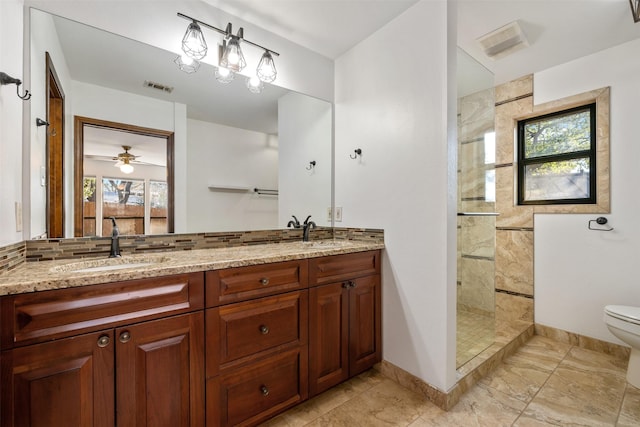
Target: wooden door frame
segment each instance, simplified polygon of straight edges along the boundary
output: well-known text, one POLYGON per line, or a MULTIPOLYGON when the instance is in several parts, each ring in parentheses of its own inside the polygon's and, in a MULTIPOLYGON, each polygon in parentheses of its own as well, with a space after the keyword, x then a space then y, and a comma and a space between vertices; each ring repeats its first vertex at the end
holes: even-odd
POLYGON ((46 130, 46 220, 47 238, 65 238, 64 165, 64 110, 65 96, 53 62, 48 52, 45 52, 45 68, 46 120, 49 124, 46 130))
POLYGON ((79 116, 74 116, 74 229, 74 237, 83 237, 83 188, 84 170, 83 166, 84 152, 83 146, 84 136, 84 126, 88 125, 148 136, 166 138, 168 199, 167 202, 167 233, 174 233, 174 196, 175 192, 174 171, 174 132, 103 120, 79 116))

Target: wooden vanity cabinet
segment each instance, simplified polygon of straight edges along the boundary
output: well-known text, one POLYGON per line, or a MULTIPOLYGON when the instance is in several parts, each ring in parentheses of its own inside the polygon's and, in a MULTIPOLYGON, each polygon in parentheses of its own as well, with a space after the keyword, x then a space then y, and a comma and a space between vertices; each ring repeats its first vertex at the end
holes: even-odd
POLYGON ((0 301, 2 309, 2 334, 0 416, 3 426, 123 426, 148 425, 203 426, 204 419, 204 273, 195 273, 151 279, 146 279, 3 297, 0 301))
POLYGON ((310 274, 311 280, 309 294, 310 305, 309 318, 309 396, 314 396, 345 380, 370 368, 381 360, 381 312, 380 251, 369 251, 360 253, 332 256, 310 260, 310 274), (330 282, 336 279, 340 281, 330 282))
POLYGON ((207 334, 206 355, 207 384, 206 388, 207 412, 207 426, 244 426, 255 425, 307 399, 308 395, 308 319, 307 260, 288 262, 230 269, 207 273, 207 308, 205 316, 207 334), (214 298, 210 298, 209 291, 213 287, 214 298))

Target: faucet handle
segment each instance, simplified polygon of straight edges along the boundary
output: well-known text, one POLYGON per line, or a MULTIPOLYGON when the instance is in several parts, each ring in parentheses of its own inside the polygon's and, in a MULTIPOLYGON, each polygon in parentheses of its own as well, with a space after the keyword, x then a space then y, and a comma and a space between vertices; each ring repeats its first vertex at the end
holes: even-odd
POLYGON ((308 224, 309 220, 310 219, 312 215, 310 215, 305 219, 304 224, 308 224))

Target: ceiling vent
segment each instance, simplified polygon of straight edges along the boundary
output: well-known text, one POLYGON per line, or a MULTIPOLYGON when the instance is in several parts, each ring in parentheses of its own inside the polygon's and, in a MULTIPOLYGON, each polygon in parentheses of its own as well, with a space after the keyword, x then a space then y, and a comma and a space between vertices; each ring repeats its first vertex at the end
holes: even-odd
POLYGON ((164 85, 156 82, 150 81, 146 80, 148 81, 144 81, 143 86, 146 87, 151 88, 162 91, 167 93, 171 93, 172 92, 174 88, 169 86, 164 85))
POLYGON ((493 59, 499 59, 525 47, 530 46, 517 20, 504 26, 477 39, 487 56, 493 59))

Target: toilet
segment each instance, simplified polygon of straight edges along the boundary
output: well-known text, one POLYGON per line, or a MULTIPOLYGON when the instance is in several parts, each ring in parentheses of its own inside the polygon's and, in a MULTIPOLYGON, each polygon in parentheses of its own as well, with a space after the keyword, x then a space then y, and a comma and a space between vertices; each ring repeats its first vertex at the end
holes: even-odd
POLYGON ((627 372, 627 381, 636 388, 640 388, 640 307, 617 305, 607 305, 604 310, 604 320, 610 332, 631 347, 631 352, 627 372))

